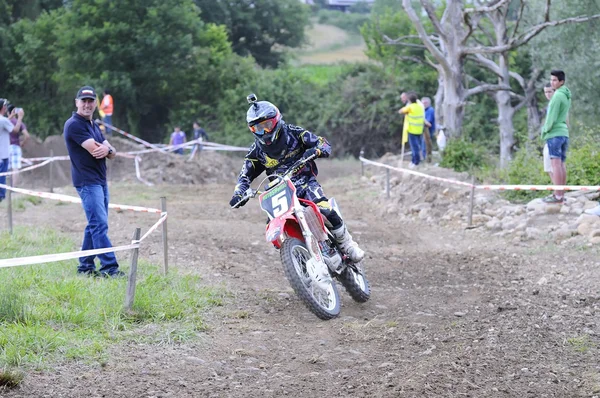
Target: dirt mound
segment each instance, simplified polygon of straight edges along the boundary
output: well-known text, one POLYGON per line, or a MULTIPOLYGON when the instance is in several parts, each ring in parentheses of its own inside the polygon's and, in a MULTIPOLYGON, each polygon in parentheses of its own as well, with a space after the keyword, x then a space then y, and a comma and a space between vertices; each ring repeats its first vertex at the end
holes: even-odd
MULTIPOLYGON (((188 161, 188 155, 181 155, 170 153, 151 153, 139 155, 141 159, 140 168, 141 175, 145 180, 155 184, 198 184, 222 181, 233 181, 239 170, 241 164, 243 153, 227 153, 204 150, 195 160, 188 161)), ((56 156, 68 155, 63 136, 48 136, 44 142, 33 136, 23 148, 23 158, 45 157, 50 156, 51 152, 56 156)), ((128 157, 120 156, 109 163, 108 178, 111 182, 124 181, 137 181, 134 157, 128 157)), ((18 186, 33 187, 40 189, 50 187, 50 165, 20 175, 18 186)), ((71 184, 70 161, 57 161, 52 164, 54 186, 63 186, 71 184)), ((141 145, 120 137, 111 137, 110 141, 119 153, 148 149, 141 145)))

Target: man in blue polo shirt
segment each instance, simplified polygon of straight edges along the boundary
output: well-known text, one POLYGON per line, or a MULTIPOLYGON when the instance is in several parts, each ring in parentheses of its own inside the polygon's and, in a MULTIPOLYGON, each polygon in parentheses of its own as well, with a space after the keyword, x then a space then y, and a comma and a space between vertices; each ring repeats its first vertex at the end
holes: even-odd
MULTIPOLYGON (((109 196, 106 177, 106 158, 111 159, 115 157, 115 150, 104 137, 98 126, 93 120, 93 114, 97 106, 95 90, 89 86, 84 86, 78 91, 75 101, 77 109, 64 125, 64 136, 71 163, 71 169, 73 184, 82 200, 82 204, 88 223, 85 229, 82 246, 82 250, 89 250, 113 247, 108 237, 108 212, 109 196)), ((94 260, 95 256, 79 257, 78 273, 91 276, 118 277, 125 275, 119 268, 114 252, 97 255, 102 266, 97 272, 94 260)))

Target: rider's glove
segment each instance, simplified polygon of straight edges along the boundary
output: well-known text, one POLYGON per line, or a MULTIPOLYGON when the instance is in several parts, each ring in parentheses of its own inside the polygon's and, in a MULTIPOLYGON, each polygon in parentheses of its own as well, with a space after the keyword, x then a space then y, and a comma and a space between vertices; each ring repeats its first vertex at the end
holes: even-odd
POLYGON ((229 202, 229 205, 232 207, 236 206, 239 202, 240 203, 238 207, 241 207, 245 205, 246 201, 245 201, 242 203, 243 195, 244 194, 236 192, 234 194, 229 202))
POLYGON ((306 150, 303 155, 302 158, 304 161, 311 157, 311 156, 316 155, 316 159, 317 158, 321 155, 321 151, 319 149, 315 148, 311 148, 307 150, 306 150))

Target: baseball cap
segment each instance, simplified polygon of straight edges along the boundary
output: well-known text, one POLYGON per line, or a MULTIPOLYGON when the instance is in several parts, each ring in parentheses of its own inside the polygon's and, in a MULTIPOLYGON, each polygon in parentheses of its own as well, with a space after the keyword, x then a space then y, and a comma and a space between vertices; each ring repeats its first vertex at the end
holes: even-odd
POLYGON ((77 94, 76 99, 96 99, 96 93, 93 87, 89 86, 84 86, 79 89, 79 90, 77 94))

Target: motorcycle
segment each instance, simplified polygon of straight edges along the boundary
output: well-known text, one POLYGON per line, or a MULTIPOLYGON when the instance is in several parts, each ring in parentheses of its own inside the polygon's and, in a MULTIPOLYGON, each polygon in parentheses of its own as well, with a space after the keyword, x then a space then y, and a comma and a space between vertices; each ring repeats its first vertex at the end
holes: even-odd
MULTIPOLYGON (((335 278, 341 283, 355 302, 365 303, 370 297, 370 287, 361 263, 354 263, 341 250, 331 231, 332 225, 321 213, 314 202, 296 197, 296 188, 290 178, 300 170, 315 156, 297 161, 284 175, 273 174, 266 177, 259 183, 259 188, 265 186, 263 191, 250 188, 244 193, 241 200, 232 208, 237 208, 258 195, 261 209, 267 213, 269 219, 265 235, 267 242, 271 242, 279 251, 285 275, 295 292, 312 313, 321 319, 329 320, 339 316, 341 309, 341 302, 335 278)), ((331 198, 328 203, 341 215, 335 199, 331 198)))

